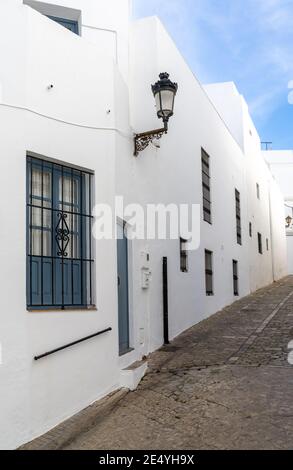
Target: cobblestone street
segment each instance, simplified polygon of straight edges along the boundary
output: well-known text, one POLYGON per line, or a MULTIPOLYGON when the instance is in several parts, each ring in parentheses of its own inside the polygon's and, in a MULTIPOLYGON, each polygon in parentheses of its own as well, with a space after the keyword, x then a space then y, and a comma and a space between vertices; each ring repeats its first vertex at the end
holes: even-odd
MULTIPOLYGON (((136 392, 127 394, 103 420, 94 423, 62 447, 66 449, 195 449, 293 449, 293 367, 288 364, 288 344, 293 338, 293 278, 290 277, 239 301, 183 334, 170 345, 153 354, 149 361, 149 371, 136 392)), ((58 432, 58 428, 40 439, 33 442, 31 448, 50 448, 50 439, 58 432)), ((88 413, 94 413, 94 409, 89 408, 88 413)))

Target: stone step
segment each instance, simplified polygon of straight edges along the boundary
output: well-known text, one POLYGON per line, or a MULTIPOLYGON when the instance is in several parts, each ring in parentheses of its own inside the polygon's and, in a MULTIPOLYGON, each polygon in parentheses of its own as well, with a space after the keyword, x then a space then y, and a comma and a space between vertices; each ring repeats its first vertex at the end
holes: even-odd
POLYGON ((148 367, 148 363, 145 359, 141 361, 137 361, 131 365, 121 371, 120 376, 120 386, 128 389, 132 391, 136 390, 139 384, 145 375, 147 371, 148 367))

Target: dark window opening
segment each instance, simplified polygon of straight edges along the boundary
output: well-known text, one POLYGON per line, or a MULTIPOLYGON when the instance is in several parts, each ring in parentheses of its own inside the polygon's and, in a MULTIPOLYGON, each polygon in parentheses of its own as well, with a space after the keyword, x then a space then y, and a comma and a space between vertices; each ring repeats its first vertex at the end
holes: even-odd
POLYGON ((203 201, 203 211, 204 221, 209 222, 207 223, 212 224, 211 199, 210 176, 210 158, 208 154, 202 149, 201 153, 202 155, 202 179, 203 201))
POLYGON ((257 198, 260 199, 260 187, 258 183, 256 184, 257 198))
POLYGON ((241 211, 240 194, 238 190, 236 188, 235 190, 235 194, 236 212, 236 225, 237 243, 240 245, 242 245, 242 237, 241 218, 241 211))
POLYGON ((234 296, 239 296, 239 285, 238 268, 238 262, 234 260, 233 261, 233 282, 234 296))
POLYGON ((267 237, 266 242, 266 246, 268 252, 269 250, 269 240, 267 237))
POLYGON ((187 240, 180 238, 180 268, 181 272, 187 273, 188 271, 188 259, 187 240))
POLYGON ((88 307, 93 305, 92 275, 94 262, 92 251, 92 180, 93 176, 89 172, 78 170, 36 158, 28 157, 27 162, 27 306, 31 309, 79 307, 88 307))
POLYGON ((205 250, 205 273, 206 291, 206 295, 208 296, 212 296, 214 295, 213 282, 213 253, 207 250, 205 250))
POLYGON ((262 238, 262 236, 259 232, 258 235, 258 248, 259 254, 263 254, 262 238))
POLYGON ((249 235, 252 239, 252 224, 250 221, 249 226, 249 235))

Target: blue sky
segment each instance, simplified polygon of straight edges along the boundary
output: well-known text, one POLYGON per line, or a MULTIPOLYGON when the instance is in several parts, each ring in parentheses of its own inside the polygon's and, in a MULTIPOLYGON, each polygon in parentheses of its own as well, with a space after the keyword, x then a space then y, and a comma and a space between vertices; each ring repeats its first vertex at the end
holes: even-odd
POLYGON ((273 149, 293 149, 293 105, 288 102, 289 89, 288 84, 293 81, 293 0, 133 0, 135 18, 153 15, 159 16, 191 68, 202 83, 208 83, 224 81, 234 81, 248 103, 256 126, 263 141, 273 141, 273 149))

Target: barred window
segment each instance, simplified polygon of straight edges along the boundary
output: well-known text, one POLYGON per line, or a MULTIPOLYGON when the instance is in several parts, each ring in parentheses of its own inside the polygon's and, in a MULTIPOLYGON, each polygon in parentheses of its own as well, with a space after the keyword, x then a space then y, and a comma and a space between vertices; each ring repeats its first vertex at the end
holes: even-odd
POLYGON ((213 284, 213 254, 211 251, 205 250, 205 271, 206 291, 206 295, 208 296, 212 296, 214 295, 213 284))
POLYGON ((238 268, 238 262, 235 260, 233 260, 233 282, 234 296, 239 296, 239 285, 238 268))
POLYGON ((92 251, 92 173, 49 162, 38 158, 28 157, 27 163, 27 308, 62 308, 70 307, 81 308, 93 305, 92 271, 94 262, 92 251))
POLYGON ((187 273, 188 271, 188 259, 187 240, 180 238, 180 268, 181 272, 187 273))
POLYGON ((241 218, 241 213, 240 194, 239 192, 236 188, 235 190, 235 194, 236 212, 236 227, 237 239, 237 243, 240 245, 242 245, 242 237, 241 218))
POLYGON ((202 149, 202 179, 203 201, 203 211, 204 221, 208 222, 208 223, 212 224, 211 200, 210 174, 210 158, 208 154, 202 149))

